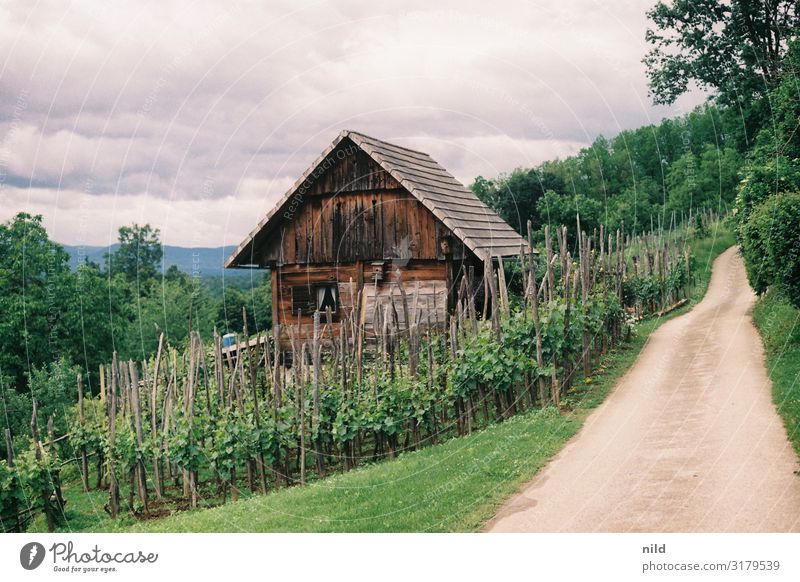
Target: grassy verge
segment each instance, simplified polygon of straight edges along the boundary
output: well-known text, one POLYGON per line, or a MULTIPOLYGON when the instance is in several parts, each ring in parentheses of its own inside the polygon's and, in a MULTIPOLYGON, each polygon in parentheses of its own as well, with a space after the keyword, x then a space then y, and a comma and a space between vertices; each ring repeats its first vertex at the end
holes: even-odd
POLYGON ((782 418, 788 434, 796 452, 800 455, 800 312, 785 300, 780 294, 770 291, 758 300, 753 311, 753 319, 762 337, 766 354, 767 370, 773 386, 773 400, 782 418))
POLYGON ((721 229, 708 238, 696 241, 692 251, 698 261, 690 304, 663 317, 642 321, 627 344, 607 355, 590 382, 573 387, 568 396, 572 409, 559 415, 552 409, 530 412, 466 437, 454 439, 440 445, 401 455, 397 460, 375 464, 322 480, 302 488, 295 487, 209 509, 178 513, 165 518, 136 523, 128 516, 112 522, 101 509, 108 499, 104 492, 85 494, 76 489, 69 492, 66 530, 200 532, 240 531, 255 532, 280 531, 317 532, 474 531, 496 512, 497 508, 545 465, 580 428, 591 410, 601 403, 619 379, 632 365, 653 331, 663 322, 684 312, 701 298, 707 289, 713 259, 734 242, 728 230, 721 229))

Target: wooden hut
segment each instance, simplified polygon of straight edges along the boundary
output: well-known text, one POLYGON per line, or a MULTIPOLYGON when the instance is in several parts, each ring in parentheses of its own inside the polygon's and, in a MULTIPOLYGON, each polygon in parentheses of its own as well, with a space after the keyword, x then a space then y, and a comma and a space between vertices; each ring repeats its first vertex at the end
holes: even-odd
POLYGON ((404 327, 404 310, 398 306, 403 292, 417 322, 444 324, 455 304, 461 278, 473 276, 469 286, 479 296, 483 288, 482 276, 486 262, 498 257, 516 256, 529 251, 527 241, 429 155, 345 129, 296 182, 233 253, 224 266, 231 268, 267 268, 271 269, 273 325, 285 333, 286 324, 295 324, 295 332, 301 339, 312 336, 314 311, 325 313, 330 309, 333 326, 358 306, 359 322, 370 334, 376 311, 392 304, 391 312, 399 329, 404 327))

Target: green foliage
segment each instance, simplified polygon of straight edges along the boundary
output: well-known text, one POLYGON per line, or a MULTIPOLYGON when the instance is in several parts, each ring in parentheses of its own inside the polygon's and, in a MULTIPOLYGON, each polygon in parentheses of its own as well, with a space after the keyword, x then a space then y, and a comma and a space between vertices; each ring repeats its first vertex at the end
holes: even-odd
MULTIPOLYGON (((119 230, 119 247, 107 257, 111 274, 119 273, 125 276, 129 281, 143 283, 155 278, 163 255, 163 250, 159 239, 160 231, 148 225, 141 226, 134 224, 130 226, 122 226, 119 230)), ((147 288, 143 285, 142 290, 147 288)))
POLYGON ((111 269, 102 270, 99 265, 85 261, 73 272, 69 270, 68 257, 61 246, 49 240, 40 217, 22 213, 0 226, 0 392, 0 423, 15 435, 28 433, 32 395, 39 401, 43 420, 53 413, 59 435, 66 430, 65 411, 75 400, 75 375, 81 370, 86 388, 96 394, 99 388, 98 365, 110 361, 115 350, 123 360, 151 358, 157 348, 159 333, 163 332, 169 345, 180 346, 186 342, 190 326, 204 337, 211 338, 215 324, 221 332, 242 332, 242 306, 247 308, 250 334, 263 332, 271 326, 271 293, 269 276, 259 273, 256 278, 226 278, 224 287, 183 273, 173 266, 159 277, 161 247, 158 230, 148 225, 121 227, 118 249, 107 258, 111 269))
POLYGON ((738 171, 740 163, 740 156, 733 148, 720 149, 711 144, 705 144, 699 156, 688 151, 669 166, 666 181, 668 192, 668 200, 667 209, 679 212, 702 208, 716 208, 723 204, 731 204, 734 200, 738 178, 738 171))
POLYGON ((216 312, 216 324, 221 333, 240 333, 244 330, 243 307, 247 309, 248 325, 249 333, 263 332, 271 327, 272 311, 272 298, 270 276, 264 275, 260 283, 253 281, 248 281, 248 285, 253 284, 244 288, 227 285, 222 289, 221 299, 216 312))
POLYGON ((602 221, 602 206, 600 202, 581 194, 577 194, 572 196, 559 194, 553 191, 547 191, 537 204, 537 211, 543 223, 555 228, 561 225, 569 225, 568 236, 569 243, 574 244, 576 228, 571 228, 576 222, 576 215, 580 215, 581 229, 587 233, 599 228, 602 221))
POLYGON ((482 322, 477 333, 461 348, 454 364, 455 384, 460 395, 469 396, 480 386, 496 389, 500 391, 507 391, 523 380, 525 372, 533 368, 533 359, 519 350, 526 338, 517 329, 511 338, 518 341, 498 342, 487 322, 482 322))
MULTIPOLYGON (((265 458, 265 462, 270 464, 286 457, 289 446, 293 443, 293 435, 290 428, 291 427, 288 408, 284 408, 280 410, 277 418, 270 414, 264 413, 262 418, 260 431, 254 428, 254 434, 257 438, 256 442, 265 458)), ((251 445, 251 455, 253 450, 251 445)))
MULTIPOLYGON (((332 436, 337 445, 341 446, 352 441, 356 436, 360 427, 360 418, 354 401, 347 398, 342 398, 335 418, 332 424, 332 436)), ((378 425, 383 427, 383 421, 378 425)), ((392 425, 391 420, 386 424, 392 425)))
POLYGON ((0 377, 0 429, 9 428, 13 436, 17 436, 29 433, 29 425, 32 412, 32 404, 30 398, 27 394, 22 394, 14 390, 8 378, 4 378, 0 377))
POLYGON ((544 166, 525 170, 517 169, 506 176, 502 176, 495 180, 488 180, 479 175, 472 187, 474 193, 488 205, 495 209, 514 228, 521 233, 526 234, 528 218, 532 220, 534 229, 540 228, 543 223, 536 212, 542 198, 546 192, 554 190, 560 192, 564 191, 565 185, 562 177, 555 173, 550 171, 544 166))
POLYGON ((173 345, 183 345, 187 340, 190 326, 201 333, 205 337, 211 337, 213 332, 213 317, 215 306, 206 300, 198 283, 193 281, 188 276, 175 279, 152 280, 150 293, 138 299, 131 323, 124 338, 122 353, 141 360, 156 352, 159 334, 163 332, 167 340, 173 345))
MULTIPOLYGON (((520 232, 526 235, 527 221, 531 221, 537 243, 541 241, 543 224, 575 226, 575 215, 580 212, 582 227, 588 234, 603 225, 609 233, 624 225, 627 233, 642 233, 660 220, 670 222, 673 211, 679 221, 705 208, 723 211, 734 201, 746 140, 739 135, 741 119, 726 109, 713 106, 704 106, 675 119, 666 119, 658 124, 621 132, 610 140, 600 135, 591 145, 564 159, 545 162, 534 168, 517 170, 493 179, 477 178, 471 187, 473 192, 520 232)), ((574 248, 574 227, 568 233, 570 248, 574 248)))
POLYGON ((780 76, 780 82, 769 95, 773 113, 773 123, 764 127, 756 139, 757 145, 750 154, 747 173, 737 196, 735 212, 738 227, 737 232, 740 241, 750 283, 758 293, 763 293, 773 285, 795 305, 800 304, 800 258, 798 254, 800 235, 800 209, 797 192, 800 192, 800 135, 797 131, 797 120, 800 116, 800 102, 797 98, 796 74, 800 66, 800 41, 789 42, 789 50, 784 63, 785 73, 780 76))
POLYGON ((772 399, 783 420, 787 434, 794 446, 795 451, 800 455, 800 381, 800 310, 794 306, 776 289, 772 289, 758 299, 753 309, 753 320, 762 337, 766 355, 766 366, 772 385, 772 399))
POLYGON ((7 516, 12 516, 15 505, 18 509, 26 506, 26 498, 19 472, 16 469, 9 466, 6 460, 0 460, 0 515, 5 520, 7 516))
POLYGON ((63 357, 38 369, 33 370, 29 380, 30 395, 37 401, 40 423, 52 416, 54 420, 54 429, 57 436, 66 433, 67 427, 67 415, 71 406, 77 401, 77 388, 76 381, 79 368, 71 364, 67 359, 63 357))
POLYGON ((788 298, 793 305, 800 306, 800 194, 796 193, 774 195, 754 209, 749 219, 742 227, 742 251, 751 285, 759 293, 763 293, 769 286, 773 285, 788 298))
POLYGON ((12 515, 15 502, 19 511, 31 508, 42 510, 41 499, 43 491, 52 492, 54 488, 54 480, 58 480, 60 469, 60 460, 50 452, 49 447, 40 450, 40 458, 38 458, 32 440, 28 439, 26 449, 16 454, 14 458, 13 468, 9 466, 6 460, 0 460, 0 516, 4 518, 12 515))
MULTIPOLYGON (((81 424, 76 410, 72 410, 69 420, 69 445, 76 454, 85 446, 88 455, 97 454, 103 454, 107 449, 107 424, 104 410, 94 410, 86 415, 85 421, 81 424)), ((89 399, 84 401, 87 408, 101 409, 100 402, 89 399)))
POLYGON ((701 214, 696 214, 694 219, 694 223, 692 227, 694 237, 699 238, 704 238, 708 236, 708 229, 703 222, 701 214))
POLYGON ((743 110, 745 123, 758 125, 768 110, 763 95, 777 83, 786 49, 786 37, 800 26, 800 12, 795 2, 784 0, 773 2, 755 2, 740 0, 673 0, 669 2, 660 1, 647 13, 654 26, 646 32, 646 40, 653 47, 644 59, 649 75, 651 94, 655 103, 671 104, 693 85, 713 91, 718 102, 743 110))
POLYGON ((9 222, 0 224, 0 374, 10 376, 17 387, 22 388, 31 366, 38 366, 57 358, 59 354, 77 355, 78 350, 73 338, 80 337, 79 330, 69 328, 64 316, 70 306, 71 295, 70 283, 72 275, 68 266, 68 256, 61 246, 49 240, 40 216, 19 213, 9 222))
POLYGON ((740 225, 745 225, 754 209, 772 196, 783 192, 800 191, 800 160, 788 158, 782 155, 777 155, 764 148, 760 147, 753 150, 750 156, 750 164, 746 175, 742 182, 736 198, 735 214, 740 225))
POLYGON ((99 270, 96 264, 80 264, 71 277, 71 301, 62 314, 72 334, 74 351, 70 352, 70 360, 82 366, 85 384, 96 392, 99 388, 99 380, 96 376, 99 364, 110 361, 113 351, 125 352, 123 339, 129 331, 134 311, 134 295, 128 282, 122 275, 112 276, 99 270))
POLYGON ((203 427, 201 423, 190 422, 185 414, 181 413, 176 416, 175 428, 169 438, 169 450, 171 460, 177 464, 181 469, 189 471, 197 471, 201 466, 201 462, 204 456, 203 451, 199 443, 203 427))
POLYGON ((254 423, 250 422, 235 410, 226 408, 221 414, 211 420, 210 433, 208 457, 214 465, 215 469, 223 480, 230 481, 237 465, 241 463, 248 458, 249 449, 254 449, 252 436, 259 436, 253 434, 254 423))

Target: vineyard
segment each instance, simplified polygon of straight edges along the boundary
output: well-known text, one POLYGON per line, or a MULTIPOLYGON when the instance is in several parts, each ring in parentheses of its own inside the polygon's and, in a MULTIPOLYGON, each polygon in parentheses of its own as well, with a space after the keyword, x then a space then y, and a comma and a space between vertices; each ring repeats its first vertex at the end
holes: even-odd
POLYGON ((482 303, 476 304, 472 276, 462 277, 455 309, 447 322, 421 320, 422 307, 407 299, 402 280, 393 280, 400 301, 375 306, 372 329, 364 329, 358 308, 343 316, 334 334, 330 314, 315 312, 313 340, 300 342, 289 325, 289 346, 275 340, 277 333, 251 342, 246 325, 238 353, 224 350, 219 335, 204 339, 195 330, 183 350, 169 345, 161 335, 155 357, 141 362, 114 359, 99 368, 99 394, 86 394, 80 374, 76 379, 77 403, 66 419, 66 433, 55 434, 53 417, 46 419, 46 438, 41 435, 35 402, 30 436, 5 434, 7 460, 0 461, 0 516, 5 531, 22 531, 37 513, 44 512, 50 531, 62 522, 66 503, 61 486, 62 467, 76 465, 84 490, 108 490, 107 513, 113 518, 125 511, 145 520, 183 509, 214 505, 287 486, 298 485, 469 433, 532 408, 570 409, 571 386, 589 380, 602 355, 625 341, 640 318, 663 313, 687 301, 694 269, 690 238, 708 229, 717 218, 710 213, 697 216, 690 226, 663 225, 644 235, 581 231, 579 217, 575 229, 546 227, 539 253, 484 267, 482 303))

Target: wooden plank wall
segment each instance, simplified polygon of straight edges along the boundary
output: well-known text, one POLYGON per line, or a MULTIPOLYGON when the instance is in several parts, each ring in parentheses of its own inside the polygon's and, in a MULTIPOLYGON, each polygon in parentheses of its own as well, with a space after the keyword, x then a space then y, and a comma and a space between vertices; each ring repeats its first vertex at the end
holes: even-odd
POLYGON ((359 148, 342 145, 327 158, 333 160, 328 169, 300 189, 290 205, 292 211, 281 216, 281 222, 259 247, 256 254, 263 264, 276 263, 281 265, 386 260, 403 256, 415 259, 445 259, 441 244, 444 238, 449 242, 452 257, 458 259, 464 256, 463 245, 430 211, 359 148))
MULTIPOLYGON (((372 334, 376 295, 380 306, 394 300, 400 322, 404 325, 403 307, 396 272, 386 272, 385 280, 376 283, 370 280, 370 265, 361 262, 341 265, 292 265, 276 267, 273 279, 273 321, 282 326, 282 338, 289 338, 286 325, 293 324, 299 332, 298 337, 306 339, 313 336, 313 316, 292 313, 292 287, 296 285, 314 286, 319 283, 334 282, 338 283, 341 316, 347 316, 353 308, 353 303, 358 297, 359 280, 363 281, 364 288, 365 322, 368 334, 372 334)), ((432 322, 444 325, 447 319, 448 288, 447 283, 447 266, 444 262, 433 260, 426 261, 412 260, 407 265, 397 268, 409 302, 409 309, 412 310, 416 300, 419 320, 426 324, 429 314, 432 322)), ((335 334, 338 327, 335 323, 332 327, 335 334)))
POLYGON ((403 189, 362 192, 348 192, 318 196, 307 201, 292 220, 281 224, 267 243, 264 254, 266 260, 284 264, 345 263, 361 260, 386 260, 394 258, 435 259, 440 256, 439 237, 449 235, 449 231, 439 226, 433 214, 403 189))
MULTIPOLYGON (((429 321, 435 326, 443 327, 447 320, 447 307, 448 297, 446 279, 436 280, 419 281, 403 284, 407 297, 410 318, 412 322, 416 320, 422 327, 427 327, 429 321)), ((377 298, 377 307, 383 314, 387 305, 395 312, 398 324, 402 330, 406 328, 405 317, 400 289, 396 282, 387 282, 381 285, 376 286, 372 284, 365 285, 363 304, 366 310, 364 321, 369 331, 374 331, 374 324, 376 313, 376 296, 377 298)))

